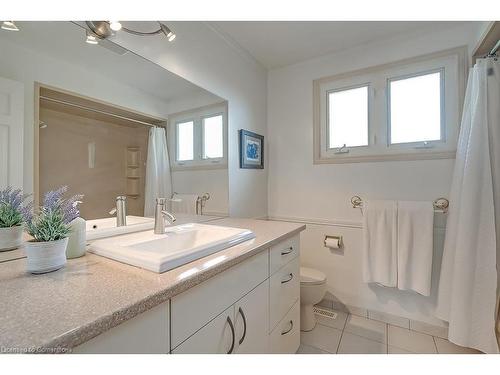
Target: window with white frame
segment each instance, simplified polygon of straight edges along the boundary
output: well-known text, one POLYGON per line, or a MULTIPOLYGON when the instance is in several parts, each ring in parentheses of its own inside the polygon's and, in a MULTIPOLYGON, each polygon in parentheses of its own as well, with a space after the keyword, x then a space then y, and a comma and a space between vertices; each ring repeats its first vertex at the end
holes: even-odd
POLYGON ((314 81, 314 163, 327 163, 388 160, 407 160, 454 157, 458 135, 460 116, 460 109, 465 81, 465 50, 460 48, 444 52, 366 69, 314 81))
POLYGON ((203 107, 169 116, 169 129, 171 164, 174 169, 187 169, 191 168, 204 169, 223 168, 227 166, 227 115, 226 104, 220 104, 203 107))

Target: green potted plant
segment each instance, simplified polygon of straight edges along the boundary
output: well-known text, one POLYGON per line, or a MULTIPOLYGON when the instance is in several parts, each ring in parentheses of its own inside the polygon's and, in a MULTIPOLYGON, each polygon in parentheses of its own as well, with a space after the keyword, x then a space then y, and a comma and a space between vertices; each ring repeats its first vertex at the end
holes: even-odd
POLYGON ((26 196, 23 196, 21 189, 13 189, 12 187, 8 187, 0 191, 0 251, 6 251, 15 249, 21 246, 22 242, 23 226, 24 215, 31 210, 31 203, 26 203, 26 196))
POLYGON ((81 195, 75 195, 66 199, 63 197, 67 190, 67 185, 56 190, 46 193, 37 213, 31 211, 26 214, 25 219, 26 231, 34 238, 26 242, 25 247, 27 258, 27 268, 29 272, 38 274, 54 271, 63 267, 66 263, 66 250, 71 221, 79 216, 78 204, 83 196, 81 195))

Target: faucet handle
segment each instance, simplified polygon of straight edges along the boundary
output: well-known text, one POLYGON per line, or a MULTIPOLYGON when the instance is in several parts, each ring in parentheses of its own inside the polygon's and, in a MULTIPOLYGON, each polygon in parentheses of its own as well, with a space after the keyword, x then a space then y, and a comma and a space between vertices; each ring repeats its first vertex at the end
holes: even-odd
POLYGON ((112 208, 109 212, 110 215, 115 215, 117 212, 116 206, 115 208, 112 208))

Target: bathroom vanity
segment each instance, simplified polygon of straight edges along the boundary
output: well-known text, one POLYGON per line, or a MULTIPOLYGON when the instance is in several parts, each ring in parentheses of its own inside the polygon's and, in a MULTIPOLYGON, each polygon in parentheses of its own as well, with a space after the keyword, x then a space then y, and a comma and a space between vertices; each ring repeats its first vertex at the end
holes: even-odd
POLYGON ((244 219, 225 218, 207 222, 214 225, 249 229, 255 233, 255 238, 160 274, 121 263, 92 254, 68 262, 67 267, 54 273, 36 277, 24 273, 24 259, 12 261, 8 271, 3 263, 0 267, 2 301, 6 302, 0 309, 0 326, 4 327, 0 341, 2 347, 21 348, 29 347, 36 351, 54 350, 86 353, 296 353, 300 339, 300 325, 299 234, 305 227, 300 224, 244 219), (23 301, 23 308, 18 304, 8 302, 14 298, 23 301), (13 287, 20 291, 16 296, 7 294, 13 287))

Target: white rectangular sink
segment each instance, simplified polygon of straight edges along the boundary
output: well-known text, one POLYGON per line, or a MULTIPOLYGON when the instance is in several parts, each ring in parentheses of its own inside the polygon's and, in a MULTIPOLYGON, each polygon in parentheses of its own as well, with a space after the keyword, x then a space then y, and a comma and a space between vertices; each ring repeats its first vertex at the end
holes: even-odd
POLYGON ((192 223, 168 227, 166 234, 155 234, 151 231, 139 232, 106 239, 97 240, 90 245, 90 252, 138 267, 161 273, 230 247, 245 241, 255 238, 254 233, 246 229, 192 223))
POLYGON ((148 230, 154 228, 154 219, 152 218, 135 216, 126 216, 126 221, 127 225, 118 227, 116 225, 117 220, 116 217, 88 220, 86 222, 86 240, 92 240, 129 233, 148 230))

